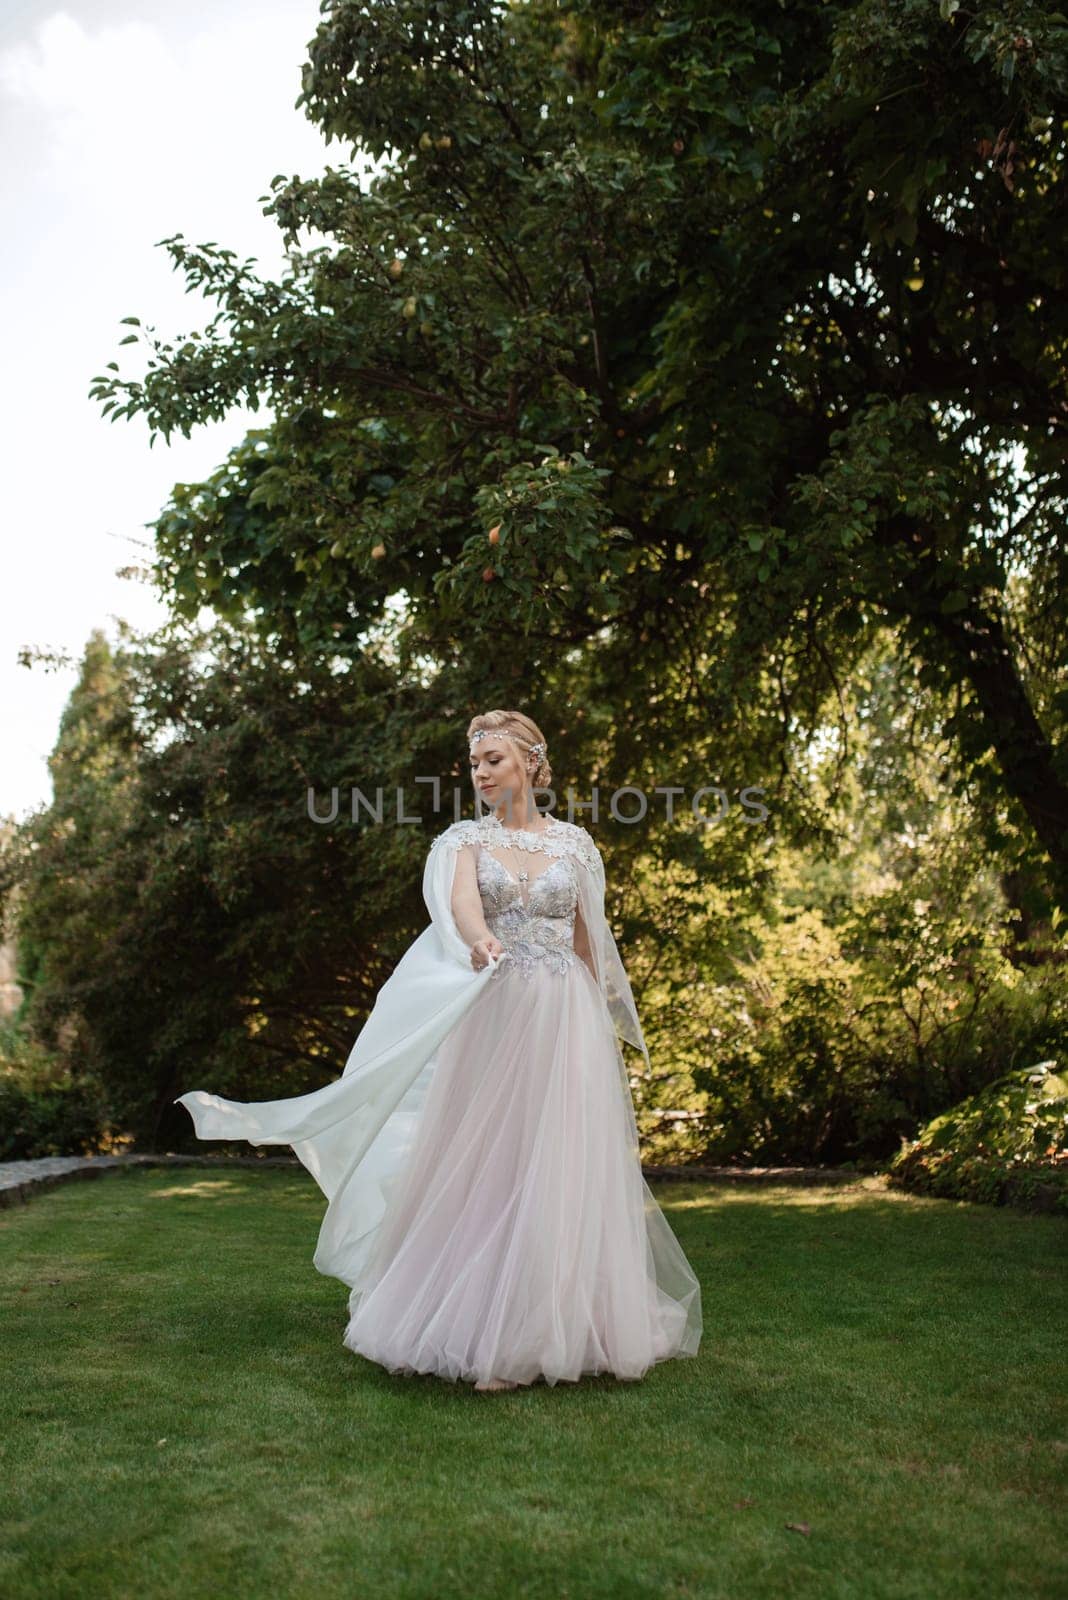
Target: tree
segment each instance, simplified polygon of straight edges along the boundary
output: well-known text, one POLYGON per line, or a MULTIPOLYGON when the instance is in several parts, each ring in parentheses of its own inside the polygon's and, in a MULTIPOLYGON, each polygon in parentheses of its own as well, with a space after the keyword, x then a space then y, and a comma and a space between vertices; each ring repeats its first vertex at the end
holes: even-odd
MULTIPOLYGON (((225 623, 210 631, 176 623, 142 639, 124 625, 115 650, 100 633, 91 637, 51 761, 56 796, 0 847, 0 913, 18 904, 18 937, 32 981, 19 1024, 28 1046, 53 1053, 57 1073, 102 1086, 115 1130, 152 1149, 191 1143, 192 1127, 172 1100, 185 1089, 204 1086, 242 1100, 301 1093, 336 1076, 385 978, 428 919, 419 881, 430 838, 471 805, 462 719, 474 693, 470 661, 437 671, 428 682, 400 683, 390 641, 369 641, 357 661, 277 658, 256 633, 225 623)), ((659 1071, 643 1077, 637 1052, 628 1052, 642 1125, 653 1131, 677 1110, 690 1111, 690 1078, 666 1068, 686 1006, 690 971, 709 960, 708 895, 701 869, 714 850, 720 891, 756 907, 768 878, 749 870, 736 838, 687 831, 658 871, 645 840, 624 826, 609 866, 609 917, 634 957, 635 982, 649 991, 650 1038, 656 1035, 652 1001, 665 1005, 665 1051, 659 1071)), ((606 748, 611 710, 589 699, 553 746, 560 815, 575 779, 575 753, 606 748)))
POLYGON ((250 434, 206 485, 179 485, 157 524, 160 580, 189 615, 204 601, 230 616, 253 611, 278 650, 349 651, 401 598, 400 667, 480 651, 484 697, 536 681, 548 694, 597 681, 599 702, 630 710, 618 781, 719 751, 760 771, 782 824, 798 838, 830 836, 793 769, 877 631, 891 629, 923 692, 955 694, 956 786, 982 796, 991 849, 1019 828, 1050 899, 1068 903, 1068 780, 1064 521, 1067 309, 1063 191, 1068 23, 1043 5, 892 1, 627 5, 614 0, 369 4, 336 0, 310 43, 301 101, 326 134, 387 162, 367 187, 343 168, 311 181, 276 177, 268 205, 292 248, 293 273, 272 285, 218 246, 163 241, 192 288, 221 303, 206 332, 171 346, 154 338, 145 378, 98 377, 91 391, 113 416, 142 414, 166 438, 245 401, 272 403, 277 421, 250 434), (299 252, 304 228, 331 242, 299 252))
POLYGON ((335 1078, 392 965, 425 923, 418 873, 428 838, 452 817, 433 813, 433 787, 416 784, 424 752, 427 772, 440 773, 445 742, 453 745, 454 767, 465 752, 448 717, 434 713, 430 696, 398 686, 390 662, 368 650, 358 663, 277 662, 260 641, 226 625, 212 633, 174 626, 141 640, 126 629, 117 651, 94 634, 52 756, 55 800, 19 828, 0 858, 0 896, 18 895, 19 942, 37 959, 22 1026, 65 1059, 73 1077, 94 1075, 106 1089, 115 1126, 150 1148, 193 1140, 188 1117, 171 1103, 184 1089, 203 1086, 247 1100, 300 1092, 335 1078), (403 789, 404 814, 430 826, 397 826, 396 788, 403 789), (365 805, 351 805, 354 788, 382 809, 382 828, 365 805))

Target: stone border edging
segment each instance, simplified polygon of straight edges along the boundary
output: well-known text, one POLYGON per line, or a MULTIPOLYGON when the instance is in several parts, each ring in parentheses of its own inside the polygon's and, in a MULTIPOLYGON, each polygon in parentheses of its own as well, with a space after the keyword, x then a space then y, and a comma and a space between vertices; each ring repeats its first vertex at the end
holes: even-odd
MULTIPOLYGON (((295 1156, 242 1156, 166 1153, 127 1153, 110 1156, 59 1156, 0 1163, 0 1207, 27 1200, 42 1189, 71 1179, 97 1177, 103 1172, 124 1167, 202 1167, 221 1171, 231 1167, 305 1170, 295 1156)), ((643 1177, 679 1181, 695 1179, 734 1183, 808 1185, 851 1182, 872 1174, 851 1170, 818 1167, 740 1168, 705 1166, 679 1166, 643 1167, 643 1177)))
POLYGON ((782 1184, 799 1186, 856 1182, 867 1177, 881 1176, 881 1173, 829 1167, 802 1167, 798 1166, 745 1168, 701 1165, 647 1167, 643 1165, 642 1170, 644 1176, 658 1179, 685 1180, 696 1178, 718 1182, 736 1182, 742 1184, 782 1184))
POLYGON ((43 1188, 72 1179, 96 1177, 107 1171, 130 1166, 159 1167, 267 1167, 295 1169, 301 1166, 296 1157, 211 1156, 194 1154, 125 1153, 117 1155, 51 1157, 0 1163, 0 1208, 26 1199, 43 1188))

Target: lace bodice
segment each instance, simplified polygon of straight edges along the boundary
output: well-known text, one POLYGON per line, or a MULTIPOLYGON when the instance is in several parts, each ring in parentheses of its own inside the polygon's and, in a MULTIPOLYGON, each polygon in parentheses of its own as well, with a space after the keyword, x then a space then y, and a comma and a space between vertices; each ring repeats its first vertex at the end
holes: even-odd
POLYGON ((540 963, 563 975, 580 959, 574 949, 574 932, 578 897, 578 871, 592 870, 597 858, 596 847, 588 833, 579 826, 552 818, 545 830, 507 830, 493 815, 476 821, 456 823, 433 841, 432 848, 446 844, 457 849, 468 844, 478 845, 476 871, 487 927, 512 957, 507 964, 529 978, 540 963), (523 863, 531 853, 555 858, 536 869, 523 863), (500 860, 493 850, 511 850, 518 863, 513 869, 500 860))
POLYGON ((483 849, 479 851, 476 871, 487 927, 510 954, 515 967, 529 978, 537 961, 547 961, 554 971, 567 972, 578 958, 574 949, 574 929, 578 892, 574 866, 570 857, 561 857, 535 876, 522 880, 512 874, 495 856, 483 849))

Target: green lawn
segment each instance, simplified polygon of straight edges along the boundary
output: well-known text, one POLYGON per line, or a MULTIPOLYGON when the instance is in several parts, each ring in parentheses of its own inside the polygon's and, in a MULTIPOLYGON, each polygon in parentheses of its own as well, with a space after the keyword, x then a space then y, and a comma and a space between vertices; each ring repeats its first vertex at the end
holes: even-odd
POLYGON ((310 1264, 325 1201, 303 1172, 126 1171, 57 1187, 0 1214, 4 1487, 0 1595, 78 1600, 394 1597, 696 1597, 885 1600, 1061 1596, 1068 1592, 1062 1489, 1068 1430, 1063 1404, 1067 1227, 1057 1218, 892 1194, 871 1178, 852 1188, 730 1190, 700 1183, 660 1185, 656 1192, 704 1286, 705 1334, 699 1358, 658 1364, 640 1385, 603 1378, 489 1396, 430 1377, 400 1379, 342 1348, 347 1290, 310 1264))

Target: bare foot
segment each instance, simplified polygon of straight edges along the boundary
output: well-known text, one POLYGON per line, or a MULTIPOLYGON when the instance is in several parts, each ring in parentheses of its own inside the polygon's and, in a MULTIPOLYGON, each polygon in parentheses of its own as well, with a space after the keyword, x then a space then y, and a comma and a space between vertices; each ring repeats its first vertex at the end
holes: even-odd
POLYGON ((484 1392, 489 1391, 509 1390, 518 1387, 517 1383, 513 1381, 494 1378, 483 1382, 477 1382, 473 1385, 475 1390, 484 1392))

